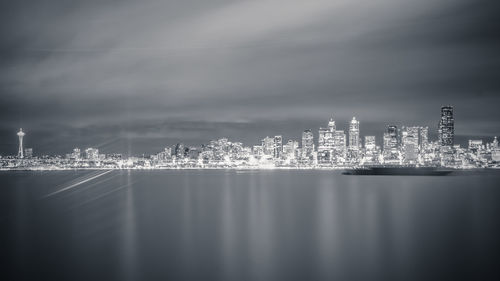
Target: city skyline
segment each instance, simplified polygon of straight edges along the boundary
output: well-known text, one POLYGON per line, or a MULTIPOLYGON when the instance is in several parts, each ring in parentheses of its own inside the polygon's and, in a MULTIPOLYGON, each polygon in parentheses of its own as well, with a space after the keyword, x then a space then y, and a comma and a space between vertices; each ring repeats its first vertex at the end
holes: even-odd
MULTIPOLYGON (((338 131, 345 135, 345 143, 346 149, 354 146, 350 143, 354 141, 360 147, 364 146, 363 139, 367 136, 375 135, 375 144, 384 147, 384 135, 388 132, 380 131, 377 133, 373 134, 373 130, 366 130, 371 133, 365 133, 361 134, 360 125, 360 120, 357 120, 355 116, 342 127, 342 123, 335 121, 332 114, 326 128, 320 126, 317 134, 314 133, 314 129, 306 129, 303 131, 311 131, 313 138, 313 143, 316 147, 321 148, 322 134, 338 131)), ((471 139, 484 139, 486 140, 495 138, 497 135, 487 137, 481 136, 462 136, 461 141, 456 141, 456 134, 454 128, 455 124, 453 115, 454 107, 450 105, 443 105, 441 108, 441 117, 433 131, 433 126, 429 131, 429 126, 425 126, 427 138, 435 138, 440 144, 453 146, 456 142, 459 145, 467 146, 471 139), (450 135, 445 142, 441 140, 442 131, 445 131, 445 135, 450 135), (452 125, 444 124, 443 122, 447 122, 452 125), (451 128, 445 127, 450 125, 451 128)), ((400 137, 401 133, 397 130, 406 127, 417 126, 415 121, 412 125, 404 124, 400 121, 394 121, 386 125, 384 131, 391 127, 395 127, 394 136, 400 137)), ((25 131, 21 128, 17 135, 19 139, 18 148, 18 156, 24 152, 21 148, 25 131)), ((182 143, 189 146, 197 146, 204 143, 190 143, 178 138, 178 141, 173 143, 163 145, 162 147, 169 146, 174 146, 178 143, 182 143)), ((212 139, 226 138, 238 141, 238 136, 233 137, 225 136, 217 136, 212 139)), ((283 135, 278 132, 275 132, 281 139, 282 146, 284 144, 283 135)), ((45 155, 51 155, 64 154, 64 151, 53 153, 45 153, 45 155)), ((85 147, 95 147, 100 148, 101 145, 86 144, 85 147)), ((257 139, 253 142, 246 143, 250 145, 258 144, 261 140, 257 139)), ((111 149, 111 153, 120 153, 126 155, 125 153, 111 149)), ((137 152, 137 156, 143 154, 148 152, 137 152)), ((293 140, 293 137, 284 137, 288 140, 293 140)), ((304 137, 302 132, 302 137, 296 138, 299 140, 304 137)), ((0 152, 0 155, 9 155, 0 152)), ((130 156, 134 156, 134 154, 127 154, 130 156)), ((273 136, 270 134, 265 137, 273 136)), ((205 142, 211 141, 206 139, 205 142)))
POLYGON ((105 152, 95 147, 75 148, 64 156, 37 156, 33 154, 33 148, 25 148, 22 141, 26 134, 21 128, 17 134, 19 141, 17 157, 0 157, 0 169, 38 169, 45 170, 75 168, 108 168, 112 169, 161 168, 276 168, 280 167, 293 168, 349 168, 379 166, 397 166, 442 167, 460 169, 500 167, 500 149, 496 135, 491 143, 477 138, 469 139, 466 148, 455 142, 455 121, 454 106, 446 105, 440 107, 440 116, 438 124, 438 135, 436 140, 429 138, 429 126, 387 125, 382 135, 382 145, 377 145, 377 135, 362 135, 361 122, 354 117, 349 122, 347 131, 338 127, 333 115, 328 121, 326 127, 319 127, 316 136, 311 129, 303 130, 301 139, 285 139, 279 134, 269 135, 261 139, 260 144, 252 145, 229 139, 224 136, 193 146, 179 142, 174 145, 165 145, 163 149, 152 154, 140 156, 105 152))

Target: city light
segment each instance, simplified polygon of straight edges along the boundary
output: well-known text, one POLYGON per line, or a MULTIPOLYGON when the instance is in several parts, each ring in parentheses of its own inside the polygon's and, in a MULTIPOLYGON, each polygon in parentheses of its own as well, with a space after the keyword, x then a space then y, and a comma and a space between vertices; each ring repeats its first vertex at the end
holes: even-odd
POLYGON ((83 150, 76 148, 64 157, 56 156, 37 157, 33 155, 33 148, 23 148, 23 138, 30 136, 21 129, 17 134, 19 138, 19 148, 17 156, 0 157, 0 170, 19 170, 102 169, 237 169, 271 169, 275 168, 316 169, 354 169, 366 167, 443 167, 456 169, 489 168, 500 168, 500 150, 496 136, 491 143, 484 143, 481 139, 469 140, 468 147, 462 148, 454 142, 454 114, 452 106, 442 106, 438 131, 438 141, 429 141, 429 128, 424 126, 402 126, 388 125, 382 136, 381 146, 377 145, 376 136, 365 136, 363 145, 359 121, 354 116, 347 126, 348 133, 338 128, 334 119, 330 118, 326 127, 319 128, 317 143, 312 129, 303 130, 301 141, 293 140, 284 141, 281 135, 271 137, 267 136, 261 140, 260 145, 248 146, 222 138, 197 147, 193 147, 178 143, 154 155, 135 157, 124 157, 120 154, 102 154, 99 149, 90 147, 83 150))

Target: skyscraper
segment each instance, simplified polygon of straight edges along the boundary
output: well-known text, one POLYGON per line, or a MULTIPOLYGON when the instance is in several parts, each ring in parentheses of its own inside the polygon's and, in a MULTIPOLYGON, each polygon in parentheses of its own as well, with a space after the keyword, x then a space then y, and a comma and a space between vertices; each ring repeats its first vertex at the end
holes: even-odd
POLYGON ((25 135, 25 134, 22 130, 22 128, 20 128, 20 130, 17 134, 17 135, 19 138, 19 142, 18 157, 20 158, 24 158, 23 142, 23 138, 25 135))
POLYGON ((314 151, 314 146, 313 133, 310 131, 312 130, 305 130, 302 135, 302 152, 303 158, 310 158, 312 155, 314 151))
POLYGON ((352 149, 356 150, 360 148, 360 140, 359 133, 360 135, 359 128, 359 122, 354 116, 350 123, 349 130, 349 148, 352 149))
POLYGON ((326 128, 320 128, 318 134, 318 160, 321 162, 329 162, 331 159, 331 155, 334 148, 334 135, 336 128, 335 121, 331 117, 326 128))
POLYGON ((419 141, 421 150, 423 150, 427 147, 428 143, 428 127, 426 126, 424 127, 420 127, 420 136, 419 141))
POLYGON ((365 146, 366 150, 372 150, 376 148, 376 140, 375 136, 365 136, 365 146))
POLYGON ((274 155, 274 149, 275 145, 274 142, 274 138, 272 138, 268 136, 266 136, 261 142, 263 150, 263 154, 265 155, 272 156, 274 155))
POLYGON ((400 157, 398 130, 397 126, 393 125, 391 125, 387 127, 387 131, 384 135, 384 144, 383 149, 384 149, 383 153, 385 161, 389 163, 395 164, 399 162, 400 157))
POLYGON ((441 109, 441 118, 440 120, 438 133, 439 137, 439 144, 442 146, 453 146, 454 144, 454 126, 453 107, 451 106, 442 106, 441 109))
POLYGON ((414 126, 410 127, 403 127, 402 132, 402 144, 404 155, 404 159, 406 163, 413 163, 417 160, 418 154, 419 127, 415 127, 414 126))
POLYGON ((387 127, 387 131, 388 132, 384 133, 384 147, 383 145, 384 150, 398 149, 397 148, 399 143, 398 136, 398 131, 397 126, 393 125, 391 125, 387 127))
POLYGON ((282 136, 279 135, 274 137, 274 158, 280 158, 282 154, 283 151, 282 136))

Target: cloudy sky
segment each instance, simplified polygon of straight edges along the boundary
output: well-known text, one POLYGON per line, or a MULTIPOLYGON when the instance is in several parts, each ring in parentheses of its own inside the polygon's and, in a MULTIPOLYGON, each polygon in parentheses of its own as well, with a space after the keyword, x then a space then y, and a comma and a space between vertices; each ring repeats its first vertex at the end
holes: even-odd
POLYGON ((299 138, 304 129, 318 130, 332 115, 342 129, 353 115, 361 121, 361 134, 380 137, 387 124, 425 125, 436 131, 441 104, 455 105, 456 131, 460 142, 471 136, 491 137, 500 133, 500 4, 495 1, 471 0, 249 0, 245 1, 213 0, 154 0, 132 1, 100 0, 18 0, 0 4, 0 155, 15 154, 17 150, 16 130, 22 126, 26 132, 26 145, 34 148, 35 153, 66 153, 74 147, 98 146, 103 152, 152 153, 180 141, 193 145, 224 136, 253 145, 267 135, 281 134, 286 138, 299 138))

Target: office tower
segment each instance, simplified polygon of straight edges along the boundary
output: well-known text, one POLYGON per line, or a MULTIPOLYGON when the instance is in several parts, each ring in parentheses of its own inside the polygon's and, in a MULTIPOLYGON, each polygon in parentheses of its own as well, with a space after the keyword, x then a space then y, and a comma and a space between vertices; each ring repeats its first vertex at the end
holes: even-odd
POLYGON ((174 150, 176 158, 179 159, 185 158, 184 157, 185 147, 183 143, 177 143, 175 146, 174 150))
POLYGON ((274 158, 280 158, 282 154, 283 151, 282 136, 275 136, 274 139, 274 158))
POLYGON ((364 157, 364 162, 368 164, 374 164, 378 162, 377 157, 378 159, 378 149, 376 145, 376 140, 375 136, 365 136, 364 141, 364 146, 365 150, 364 157))
POLYGON ((96 148, 88 148, 85 150, 86 158, 86 159, 94 161, 99 160, 99 150, 96 148))
POLYGON ((252 152, 254 156, 260 157, 264 154, 263 151, 263 146, 261 145, 256 145, 254 146, 253 147, 252 152))
POLYGON ((295 153, 298 147, 298 143, 297 141, 289 140, 288 141, 284 146, 283 144, 283 154, 284 154, 286 158, 291 159, 295 158, 295 153))
POLYGON ((313 154, 314 150, 314 146, 313 133, 310 131, 312 130, 305 130, 302 135, 302 154, 303 158, 310 158, 313 154))
POLYGON ((341 163, 345 161, 347 149, 345 148, 347 147, 346 136, 345 132, 342 130, 336 130, 334 133, 334 143, 332 157, 336 163, 341 163))
POLYGON ((318 134, 319 132, 318 139, 318 160, 321 162, 329 162, 331 159, 331 154, 333 153, 335 142, 334 137, 336 129, 335 121, 331 117, 326 128, 320 128, 318 134))
POLYGON ((360 135, 359 126, 359 122, 354 116, 350 123, 349 128, 349 148, 352 149, 356 150, 360 148, 360 140, 359 133, 360 135))
POLYGON ((428 146, 428 127, 426 126, 424 127, 420 127, 419 138, 420 149, 423 150, 428 146))
POLYGON ((473 152, 477 152, 482 150, 483 146, 483 141, 479 139, 477 140, 469 140, 468 143, 468 149, 473 152))
POLYGON ((384 146, 383 144, 384 151, 386 150, 397 149, 398 147, 399 140, 398 139, 398 131, 397 126, 393 125, 387 126, 387 130, 385 134, 384 132, 384 146))
POLYGON ((368 150, 372 150, 376 148, 376 140, 375 136, 365 136, 365 149, 368 150))
POLYGON ((397 126, 393 125, 389 125, 387 131, 389 135, 391 140, 390 141, 390 146, 393 147, 397 147, 399 144, 399 139, 398 130, 397 126))
POLYGON ((265 155, 272 156, 274 153, 274 138, 273 138, 266 136, 261 142, 261 143, 263 150, 263 154, 265 155))
POLYGON ((384 150, 383 152, 384 158, 387 163, 394 164, 398 164, 400 159, 399 143, 398 130, 397 126, 393 125, 389 125, 387 129, 386 133, 384 133, 384 150))
POLYGON ((441 107, 441 118, 439 124, 439 128, 438 132, 439 138, 439 144, 442 146, 453 146, 454 142, 454 126, 453 107, 451 106, 445 106, 441 107))
POLYGON ((23 142, 23 138, 25 135, 25 134, 22 130, 22 128, 20 128, 20 130, 17 134, 17 135, 19 138, 19 142, 18 157, 20 158, 24 158, 23 142))
POLYGON ((402 145, 404 156, 404 161, 407 163, 415 163, 417 159, 418 155, 418 144, 420 128, 418 127, 403 127, 402 132, 402 145))
POLYGON ((80 159, 81 157, 81 150, 78 148, 74 148, 71 157, 72 158, 76 160, 80 159))

